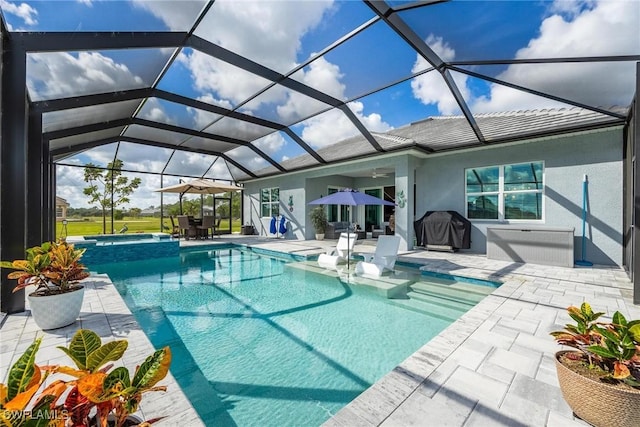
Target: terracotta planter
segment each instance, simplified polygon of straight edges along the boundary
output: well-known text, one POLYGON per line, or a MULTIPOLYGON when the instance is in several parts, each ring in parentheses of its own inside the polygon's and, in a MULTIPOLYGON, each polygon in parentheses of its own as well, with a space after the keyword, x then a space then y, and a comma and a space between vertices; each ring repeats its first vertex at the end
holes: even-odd
POLYGON ((75 322, 79 315, 82 305, 84 293, 84 286, 77 290, 61 294, 45 296, 35 296, 32 294, 28 295, 29 302, 32 316, 38 327, 44 330, 55 329, 66 326, 75 322))
POLYGON ((559 361, 560 356, 573 351, 560 351, 555 354, 556 367, 560 386, 564 398, 576 416, 597 427, 640 427, 640 390, 629 388, 621 388, 587 378, 571 370, 559 361))

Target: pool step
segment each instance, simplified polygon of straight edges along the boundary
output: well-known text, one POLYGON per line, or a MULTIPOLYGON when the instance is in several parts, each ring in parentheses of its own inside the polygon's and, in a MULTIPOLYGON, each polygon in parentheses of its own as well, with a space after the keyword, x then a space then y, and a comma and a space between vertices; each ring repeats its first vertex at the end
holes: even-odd
POLYGON ((300 262, 285 263, 285 267, 299 269, 316 273, 331 277, 339 278, 341 282, 360 287, 364 287, 388 298, 404 298, 409 285, 414 282, 414 277, 404 274, 386 274, 378 278, 372 278, 364 276, 359 276, 355 274, 355 263, 351 263, 349 271, 345 265, 338 266, 338 270, 329 269, 318 266, 317 261, 302 261, 300 262))
POLYGON ((388 303, 413 311, 430 316, 452 322, 459 318, 462 314, 468 310, 468 308, 464 309, 457 309, 425 301, 414 299, 390 299, 388 303))
POLYGON ((423 293, 408 291, 407 295, 410 299, 452 309, 456 310, 467 311, 471 308, 477 304, 477 302, 465 300, 454 299, 444 298, 438 295, 431 295, 423 293))
POLYGON ((436 286, 443 286, 448 288, 457 289, 463 289, 468 291, 474 293, 485 295, 492 293, 497 287, 486 286, 463 281, 459 281, 435 277, 424 275, 423 274, 419 282, 436 286))
POLYGON ((419 294, 438 297, 449 300, 467 302, 474 305, 483 299, 496 289, 493 288, 454 282, 450 284, 438 283, 429 278, 428 282, 422 281, 416 282, 410 286, 410 291, 419 294))

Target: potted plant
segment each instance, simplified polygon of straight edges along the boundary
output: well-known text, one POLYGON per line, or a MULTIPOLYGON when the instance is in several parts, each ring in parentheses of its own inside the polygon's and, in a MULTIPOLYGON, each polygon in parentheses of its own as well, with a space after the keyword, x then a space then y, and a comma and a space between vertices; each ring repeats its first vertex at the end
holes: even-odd
POLYGON ((316 232, 315 236, 316 240, 324 240, 324 235, 328 222, 325 210, 323 206, 315 206, 310 212, 310 220, 316 232))
MULTIPOLYGON (((0 384, 0 425, 38 425, 109 426, 121 427, 141 424, 141 420, 131 415, 136 411, 144 393, 151 391, 166 391, 166 386, 155 386, 168 374, 171 358, 169 346, 156 351, 137 367, 133 375, 124 367, 119 367, 109 372, 114 362, 120 360, 128 346, 127 340, 119 340, 102 344, 101 339, 93 331, 80 329, 76 332, 68 347, 59 347, 73 360, 75 367, 57 365, 37 366, 35 360, 42 338, 37 338, 9 370, 6 384, 0 384), (43 386, 44 380, 50 376, 53 381, 47 381, 48 385, 43 386)), ((163 418, 146 420, 145 426, 163 418)))
POLYGON ((37 325, 43 330, 64 327, 74 322, 79 315, 83 300, 84 287, 77 283, 90 276, 85 267, 80 261, 85 249, 76 249, 70 244, 63 240, 55 242, 46 242, 26 250, 26 260, 0 261, 0 267, 17 270, 8 275, 8 279, 18 279, 14 292, 33 284, 37 289, 28 295, 31 313, 37 325))
POLYGON ((576 349, 557 352, 555 359, 560 387, 565 399, 576 415, 585 421, 596 426, 626 427, 640 426, 640 347, 640 320, 628 320, 619 312, 615 312, 610 322, 597 321, 604 313, 594 312, 589 304, 585 302, 580 308, 572 306, 567 309, 569 315, 576 323, 566 325, 564 330, 550 333, 558 343, 576 349))

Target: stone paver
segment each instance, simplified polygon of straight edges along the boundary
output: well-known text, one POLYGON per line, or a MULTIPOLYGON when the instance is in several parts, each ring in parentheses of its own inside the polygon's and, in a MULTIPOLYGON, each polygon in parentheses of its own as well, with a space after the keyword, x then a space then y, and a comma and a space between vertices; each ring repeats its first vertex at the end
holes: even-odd
MULTIPOLYGON (((640 307, 632 304, 632 286, 623 269, 607 266, 567 268, 489 260, 483 255, 415 250, 401 254, 400 260, 423 265, 430 271, 503 282, 500 287, 326 422, 325 426, 482 426, 587 426, 574 416, 562 397, 555 372, 554 355, 559 348, 548 334, 570 321, 565 307, 587 301, 610 316, 617 309, 630 318, 640 318, 640 307)), ((67 330, 45 333, 46 357, 57 360, 52 352, 56 345, 68 342, 77 327, 89 325, 106 338, 117 336, 136 340, 136 356, 150 353, 151 346, 106 276, 91 277, 98 285, 87 294, 81 320, 67 330)), ((37 334, 42 334, 26 314, 6 316, 0 331, 0 375, 2 379, 16 354, 25 349, 37 334)), ((259 248, 312 256, 335 246, 335 241, 290 241, 256 237, 234 236, 214 240, 218 243, 234 242, 259 248)), ((199 425, 199 419, 171 376, 169 381, 171 416, 156 425, 199 425)), ((155 395, 142 410, 142 414, 165 415, 167 401, 155 395)), ((376 241, 358 241, 353 252, 369 252, 376 241)), ((203 243, 196 240, 180 243, 186 247, 203 243)))

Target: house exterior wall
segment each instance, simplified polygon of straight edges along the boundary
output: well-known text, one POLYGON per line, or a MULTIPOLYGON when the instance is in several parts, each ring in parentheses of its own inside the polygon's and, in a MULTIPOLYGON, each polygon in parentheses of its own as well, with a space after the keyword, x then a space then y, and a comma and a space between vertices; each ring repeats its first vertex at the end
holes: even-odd
MULTIPOLYGON (((484 220, 472 220, 471 252, 486 253, 486 228, 493 225, 535 225, 553 227, 573 227, 575 259, 581 259, 582 223, 582 180, 586 173, 589 181, 585 259, 597 264, 623 265, 623 226, 622 203, 623 148, 622 127, 553 137, 547 139, 430 156, 425 159, 419 159, 406 153, 384 158, 374 158, 366 161, 366 168, 395 167, 395 178, 352 178, 340 174, 356 169, 363 169, 362 164, 344 164, 271 178, 245 182, 245 223, 253 224, 261 235, 269 236, 269 218, 260 218, 260 189, 268 187, 280 187, 280 211, 287 217, 288 229, 286 239, 313 239, 315 232, 307 219, 311 207, 306 203, 327 194, 328 186, 359 188, 395 185, 397 194, 403 189, 406 196, 406 207, 396 209, 397 234, 403 237, 401 249, 412 249, 414 236, 413 221, 429 210, 454 210, 465 214, 465 168, 493 166, 543 160, 545 166, 544 219, 540 221, 501 222, 484 220), (288 204, 289 196, 293 196, 294 210, 289 212, 288 204), (413 199, 413 177, 415 169, 416 195, 413 199)), ((361 208, 354 208, 353 221, 361 222, 361 208)))
MULTIPOLYGON (((594 263, 622 265, 623 217, 623 188, 622 184, 623 166, 623 147, 622 128, 556 137, 546 140, 507 146, 500 146, 433 157, 423 160, 417 171, 417 218, 430 210, 454 210, 465 214, 465 168, 500 165, 534 161, 544 161, 545 167, 544 220, 523 222, 526 224, 554 227, 573 227, 575 259, 581 259, 582 217, 582 185, 584 173, 588 176, 588 199, 585 259, 594 263)), ((471 252, 486 253, 486 230, 488 226, 506 224, 485 220, 472 220, 471 252)))
MULTIPOLYGON (((313 170, 287 175, 244 182, 244 211, 245 225, 253 225, 256 229, 257 233, 263 236, 276 236, 269 233, 270 218, 262 218, 260 214, 260 190, 264 188, 279 187, 280 197, 280 211, 287 217, 288 231, 284 237, 291 239, 315 239, 315 231, 309 222, 309 212, 314 207, 306 203, 326 195, 328 187, 347 188, 368 188, 377 186, 381 187, 395 184, 393 178, 355 178, 341 175, 354 169, 353 165, 343 164, 325 168, 320 170, 313 170), (289 196, 293 196, 294 208, 291 212, 288 205, 289 196)), ((403 155, 384 159, 372 159, 366 163, 368 168, 394 167, 398 160, 403 155)), ((355 207, 352 214, 353 222, 362 222, 364 217, 361 208, 355 207)), ((358 169, 363 168, 359 164, 358 169)))

